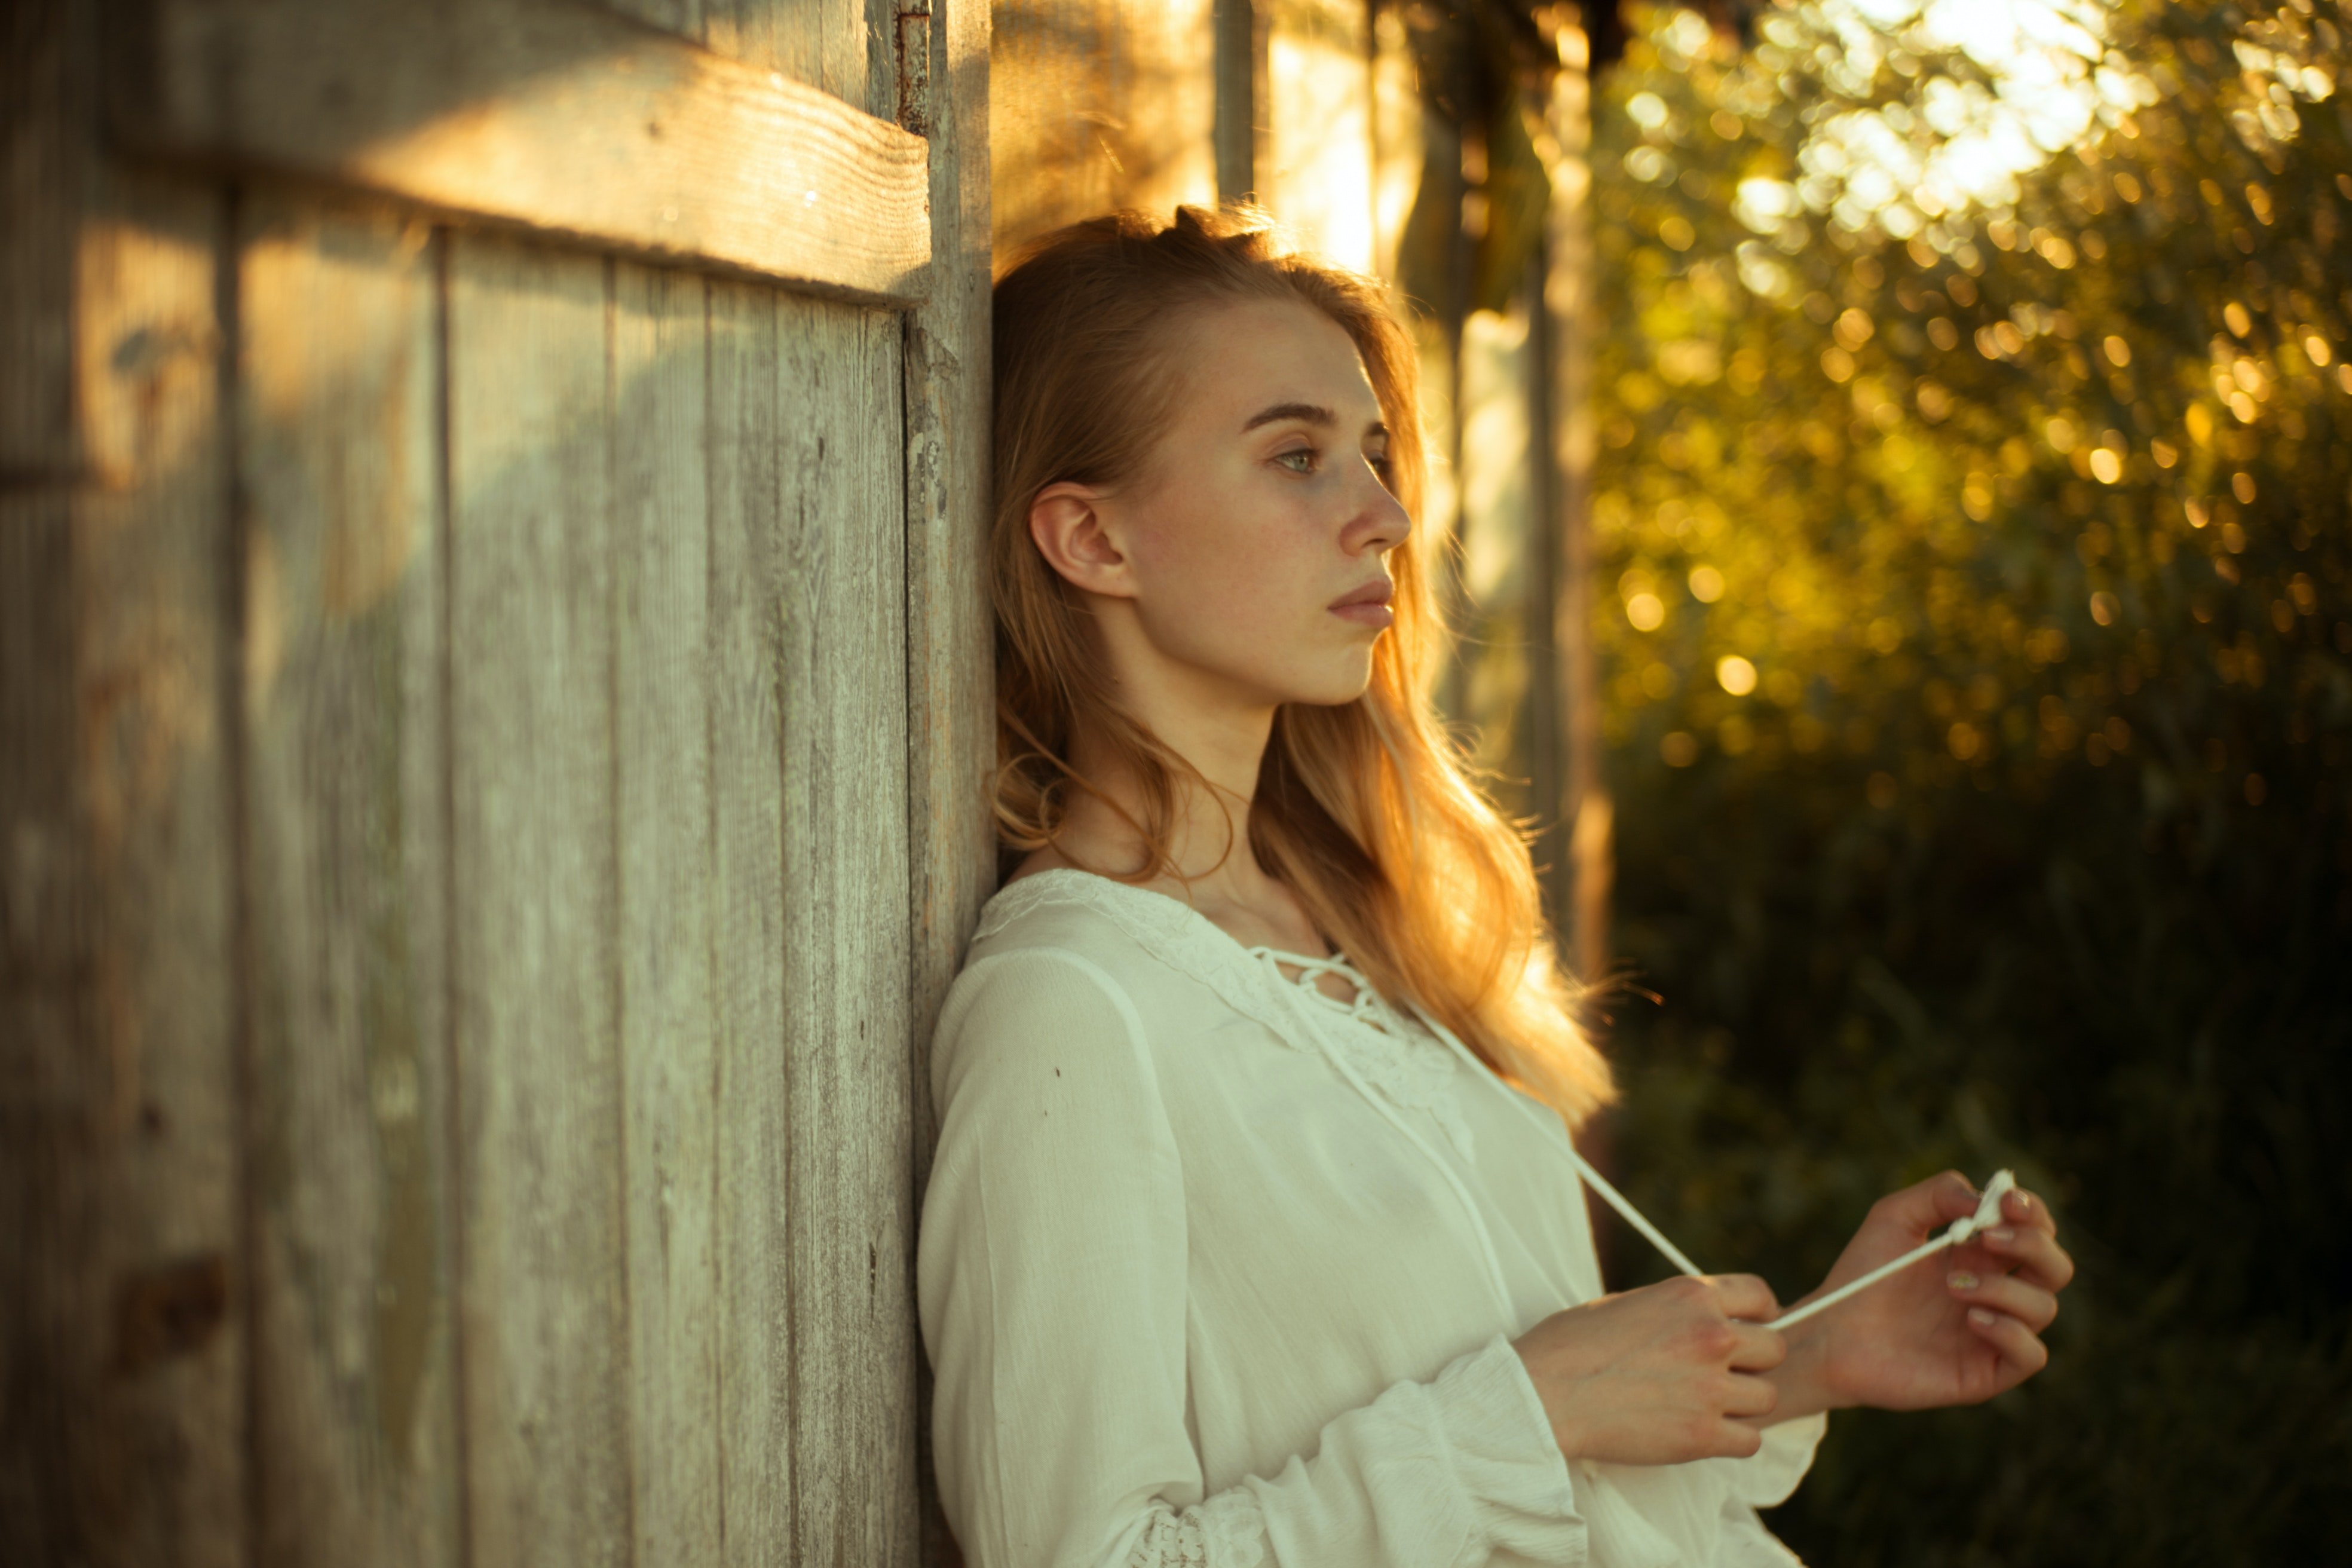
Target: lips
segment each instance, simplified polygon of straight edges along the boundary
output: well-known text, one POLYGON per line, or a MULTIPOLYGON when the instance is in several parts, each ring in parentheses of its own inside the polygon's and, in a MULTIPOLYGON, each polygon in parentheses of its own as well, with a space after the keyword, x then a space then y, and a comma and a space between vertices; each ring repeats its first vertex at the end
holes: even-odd
POLYGON ((1394 616, 1388 605, 1393 592, 1393 582, 1383 575, 1335 601, 1328 607, 1330 613, 1376 630, 1393 625, 1394 616))

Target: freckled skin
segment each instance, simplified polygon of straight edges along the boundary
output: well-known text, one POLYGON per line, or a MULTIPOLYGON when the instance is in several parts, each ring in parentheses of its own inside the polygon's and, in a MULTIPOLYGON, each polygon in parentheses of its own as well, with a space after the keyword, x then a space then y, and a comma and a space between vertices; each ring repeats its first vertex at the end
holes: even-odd
POLYGON ((1139 480, 1100 501, 1103 526, 1129 557, 1134 624, 1175 679, 1218 693, 1217 706, 1267 707, 1287 701, 1342 703, 1360 694, 1369 680, 1370 654, 1380 628, 1331 613, 1331 602, 1382 575, 1381 556, 1405 537, 1410 522, 1374 467, 1388 448, 1381 408, 1351 341, 1337 323, 1306 305, 1253 301, 1218 307, 1187 324, 1183 341, 1184 389, 1139 480), (1290 416, 1244 431, 1256 413, 1289 403, 1331 410, 1332 425, 1290 416))
MULTIPOLYGON (((1145 884, 1186 900, 1240 942, 1320 954, 1327 945, 1294 895, 1248 854, 1234 855, 1277 709, 1284 703, 1339 704, 1358 699, 1369 685, 1372 652, 1389 619, 1385 609, 1334 611, 1334 602, 1387 580, 1383 558, 1410 534, 1411 521, 1386 486, 1388 431, 1354 342, 1336 322, 1306 303, 1251 300, 1200 308, 1170 323, 1174 395, 1139 472, 1116 489, 1064 480, 1045 487, 1031 505, 1030 535, 1049 565, 1076 590, 1116 702, 1196 771, 1206 788, 1183 788, 1169 851, 1184 874, 1145 884)), ((1140 850, 1128 816, 1081 793, 1053 842, 1028 856, 1015 875, 1055 866, 1133 865, 1140 850)), ((1116 795, 1131 785, 1084 727, 1071 738, 1073 766, 1116 795)))

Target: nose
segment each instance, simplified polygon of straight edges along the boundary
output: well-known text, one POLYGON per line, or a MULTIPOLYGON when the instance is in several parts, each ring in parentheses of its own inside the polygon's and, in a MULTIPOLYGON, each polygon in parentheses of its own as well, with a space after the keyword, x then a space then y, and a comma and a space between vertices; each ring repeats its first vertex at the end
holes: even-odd
POLYGON ((1368 460, 1363 467, 1362 493, 1359 507, 1343 531, 1342 544, 1349 553, 1384 553, 1408 538, 1412 520, 1368 460))

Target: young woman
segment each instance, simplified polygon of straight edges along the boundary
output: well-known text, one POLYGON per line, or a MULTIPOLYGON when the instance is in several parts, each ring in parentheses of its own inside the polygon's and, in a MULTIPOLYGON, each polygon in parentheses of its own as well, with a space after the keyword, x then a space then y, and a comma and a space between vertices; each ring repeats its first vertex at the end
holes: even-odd
MULTIPOLYGON (((1781 1334, 1764 1284, 1731 1275, 1604 1294, 1566 1133, 1612 1096, 1608 1068, 1571 1021, 1572 988, 1544 931, 1525 843, 1463 776, 1426 696, 1444 647, 1415 519, 1423 467, 1412 347, 1372 282, 1281 249, 1262 215, 1185 209, 1164 230, 1130 213, 1053 234, 997 283, 994 593, 999 619, 1000 827, 1011 866, 944 1008, 932 1058, 941 1136, 923 1208, 919 1260, 921 1327, 935 1370, 934 1451, 948 1521, 975 1568, 1463 1568, 1481 1563, 1747 1564, 1793 1562, 1755 1514, 1794 1489, 1835 1406, 1926 1407, 1982 1400, 2033 1373, 2070 1266, 2043 1202, 2013 1194, 1999 1226, 1781 1334)), ((1969 1184, 1950 1173, 1881 1200, 1822 1288, 1858 1276, 1977 1206, 1969 1184)))

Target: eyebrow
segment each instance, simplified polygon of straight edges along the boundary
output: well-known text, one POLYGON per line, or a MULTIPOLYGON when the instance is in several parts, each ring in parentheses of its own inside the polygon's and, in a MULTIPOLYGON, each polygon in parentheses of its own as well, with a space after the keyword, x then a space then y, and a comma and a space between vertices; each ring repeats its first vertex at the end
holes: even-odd
MULTIPOLYGON (((1338 417, 1332 410, 1322 405, 1296 402, 1270 405, 1250 418, 1242 428, 1244 434, 1268 424, 1288 419, 1297 419, 1316 426, 1331 426, 1338 425, 1338 417)), ((1375 421, 1367 426, 1366 434, 1389 435, 1385 422, 1375 421)))

